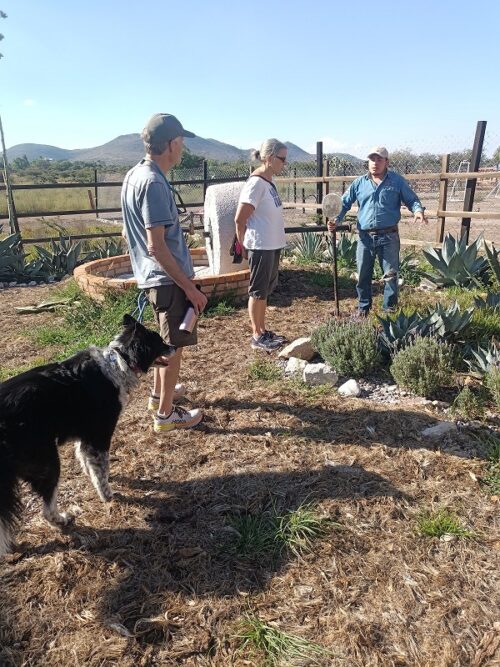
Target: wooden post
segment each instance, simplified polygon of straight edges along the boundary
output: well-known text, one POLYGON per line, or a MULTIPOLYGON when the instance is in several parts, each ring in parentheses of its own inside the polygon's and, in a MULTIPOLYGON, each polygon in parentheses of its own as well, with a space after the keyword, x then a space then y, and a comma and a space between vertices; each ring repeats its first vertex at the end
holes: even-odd
POLYGON ((4 182, 5 183, 9 218, 10 234, 18 234, 20 239, 19 246, 21 252, 22 250, 22 241, 15 205, 12 188, 10 180, 10 175, 5 143, 2 121, 0 115, 0 134, 2 150, 4 182))
MULTIPOLYGON (((477 121, 476 132, 472 152, 470 168, 471 172, 477 172, 479 168, 483 146, 485 132, 487 121, 477 121)), ((477 178, 467 179, 463 211, 472 211, 474 200, 477 178)), ((471 218, 462 218, 461 231, 461 238, 465 238, 468 245, 471 218)))
MULTIPOLYGON (((302 188, 302 203, 305 203, 306 200, 305 195, 305 188, 302 188)), ((302 213, 305 214, 305 208, 302 208, 302 213)))
MULTIPOLYGON (((323 172, 324 174, 327 178, 330 174, 330 163, 328 159, 324 159, 323 172)), ((326 181, 324 188, 325 192, 324 193, 325 195, 329 194, 329 187, 330 183, 326 181)))
MULTIPOLYGON (((316 177, 323 177, 323 142, 319 141, 316 145, 316 177)), ((316 202, 320 204, 322 203, 323 193, 323 183, 318 181, 317 186, 316 202)), ((317 209, 316 211, 317 215, 322 213, 322 209, 317 209)))
MULTIPOLYGON (((440 177, 439 190, 438 210, 445 211, 447 206, 448 178, 440 177)), ((437 221, 436 232, 436 242, 441 243, 443 242, 445 227, 445 216, 440 216, 437 221)), ((441 173, 449 173, 450 154, 441 155, 441 173)))
POLYGON ((94 182, 95 180, 94 195, 95 202, 96 218, 100 217, 99 216, 99 214, 98 207, 99 209, 98 190, 98 185, 97 187, 98 179, 98 175, 97 168, 95 168, 94 171, 94 182))
POLYGON ((295 166, 293 169, 293 176, 295 180, 294 179, 293 186, 293 200, 295 204, 297 201, 297 181, 296 183, 297 170, 295 166))

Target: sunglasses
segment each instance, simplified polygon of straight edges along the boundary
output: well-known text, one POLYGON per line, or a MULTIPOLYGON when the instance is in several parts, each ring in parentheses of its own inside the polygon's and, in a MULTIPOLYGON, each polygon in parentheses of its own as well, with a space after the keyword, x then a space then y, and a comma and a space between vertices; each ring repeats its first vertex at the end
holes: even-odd
POLYGON ((286 164, 287 163, 287 159, 283 157, 277 155, 273 156, 275 157, 280 160, 281 160, 283 164, 286 164))

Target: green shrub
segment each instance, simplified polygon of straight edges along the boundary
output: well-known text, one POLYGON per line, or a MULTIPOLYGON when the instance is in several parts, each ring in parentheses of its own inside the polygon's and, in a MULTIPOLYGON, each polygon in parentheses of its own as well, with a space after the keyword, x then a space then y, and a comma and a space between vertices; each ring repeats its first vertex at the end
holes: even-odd
POLYGON ((452 352, 448 344, 439 342, 433 337, 417 337, 414 342, 397 353, 393 360, 390 370, 397 384, 419 395, 427 397, 431 396, 441 387, 450 383, 453 373, 451 362, 452 352))
POLYGON ((500 365, 495 365, 487 372, 484 378, 485 384, 491 395, 497 409, 500 410, 500 365))
POLYGON ((340 375, 348 375, 352 377, 361 377, 373 371, 380 363, 380 356, 378 348, 377 333, 373 326, 368 322, 339 321, 332 319, 313 332, 311 341, 313 346, 321 355, 326 362, 340 375))
POLYGON ((481 419, 485 416, 486 400, 486 396, 484 395, 484 391, 475 391, 468 386, 467 386, 462 389, 453 402, 452 409, 453 413, 467 420, 474 420, 481 419))

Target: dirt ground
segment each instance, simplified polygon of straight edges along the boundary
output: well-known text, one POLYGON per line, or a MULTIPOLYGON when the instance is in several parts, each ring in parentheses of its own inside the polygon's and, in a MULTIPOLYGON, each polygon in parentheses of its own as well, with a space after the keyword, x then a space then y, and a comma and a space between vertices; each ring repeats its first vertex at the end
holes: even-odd
MULTIPOLYGON (((111 504, 102 504, 79 469, 70 444, 62 448, 61 508, 76 514, 75 526, 60 534, 40 518, 39 503, 25 488, 25 511, 16 549, 0 566, 0 665, 36 667, 181 665, 189 667, 263 665, 259 657, 239 652, 238 623, 249 612, 289 633, 299 635, 330 649, 331 655, 315 663, 327 667, 492 667, 500 665, 499 504, 479 486, 485 465, 468 431, 438 443, 423 439, 421 430, 443 418, 430 407, 409 403, 390 407, 361 399, 342 399, 333 393, 310 393, 288 382, 250 381, 247 368, 260 354, 250 349, 247 316, 244 308, 233 315, 200 320, 199 345, 186 355, 181 378, 190 391, 183 404, 204 407, 205 421, 195 430, 155 436, 145 407, 150 383, 144 379, 121 417, 112 443, 111 482, 116 494, 111 504), (278 561, 249 561, 231 554, 229 516, 245 511, 259 513, 273 505, 281 512, 295 508, 307 501, 339 525, 315 543, 314 551, 299 556, 284 552, 278 561), (446 541, 418 536, 414 528, 420 511, 444 506, 456 511, 475 538, 446 541)), ((313 285, 307 270, 285 268, 269 312, 269 326, 291 338, 307 335, 332 312, 331 290, 313 285)), ((53 292, 53 287, 0 290, 0 343, 2 367, 38 364, 45 352, 35 348, 28 335, 31 328, 56 315, 17 315, 13 307, 41 302, 53 292)), ((342 308, 353 307, 353 293, 344 292, 342 308)))

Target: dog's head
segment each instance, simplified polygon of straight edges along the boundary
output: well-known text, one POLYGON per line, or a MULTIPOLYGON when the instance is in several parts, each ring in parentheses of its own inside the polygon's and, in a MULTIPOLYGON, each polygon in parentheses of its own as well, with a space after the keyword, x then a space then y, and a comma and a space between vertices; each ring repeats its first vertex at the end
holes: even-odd
POLYGON ((155 366, 159 367, 168 365, 168 358, 175 354, 176 348, 169 344, 165 343, 159 334, 146 328, 130 315, 125 314, 123 318, 123 329, 115 341, 115 346, 126 358, 129 365, 132 370, 145 373, 150 367, 155 366))

